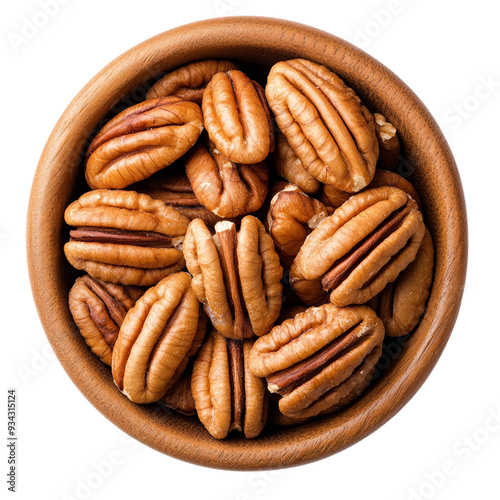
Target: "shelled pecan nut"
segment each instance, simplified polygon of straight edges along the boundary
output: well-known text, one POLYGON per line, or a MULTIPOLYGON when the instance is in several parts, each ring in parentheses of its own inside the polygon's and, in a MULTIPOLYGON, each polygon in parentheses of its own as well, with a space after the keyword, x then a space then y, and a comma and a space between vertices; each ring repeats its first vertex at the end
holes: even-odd
POLYGON ((145 99, 149 99, 174 95, 186 100, 195 102, 201 105, 204 91, 211 78, 217 73, 224 72, 234 69, 238 69, 237 65, 229 61, 221 60, 203 60, 188 64, 169 73, 154 84, 148 91, 145 99))
POLYGON ((365 303, 377 294, 414 260, 424 234, 425 227, 422 216, 414 200, 403 191, 393 187, 379 187, 362 192, 352 197, 335 211, 333 215, 323 220, 319 225, 306 239, 292 265, 290 276, 291 283, 300 299, 300 292, 295 286, 295 282, 320 281, 324 290, 330 293, 330 302, 340 307, 355 303, 365 303))
POLYGON ((280 131, 276 135, 276 147, 274 155, 274 165, 276 170, 279 175, 287 180, 292 184, 296 185, 308 194, 315 194, 319 189, 321 184, 317 179, 308 173, 302 164, 301 160, 297 156, 289 144, 287 139, 280 131))
POLYGON ((400 154, 400 145, 396 129, 392 124, 388 122, 384 115, 378 113, 374 113, 375 127, 377 137, 379 144, 379 152, 378 167, 390 171, 395 171, 398 166, 400 154))
POLYGON ((88 275, 78 277, 69 293, 69 307, 73 318, 84 340, 94 353, 107 365, 111 365, 112 350, 118 336, 119 330, 127 312, 144 292, 143 288, 132 286, 124 286, 95 279, 88 275))
POLYGON ((148 289, 126 316, 113 350, 112 363, 113 379, 118 388, 132 401, 138 403, 149 403, 159 400, 165 393, 172 381, 187 365, 186 355, 191 348, 197 332, 199 304, 191 285, 191 277, 183 272, 168 276, 155 286, 148 289))
POLYGON ((203 128, 203 120, 200 108, 197 104, 174 96, 144 101, 121 112, 104 126, 91 143, 88 149, 85 174, 88 185, 92 188, 122 189, 146 178, 165 167, 169 166, 195 144, 203 128))
POLYGON ((66 223, 77 228, 70 231, 70 241, 65 244, 64 249, 67 260, 77 269, 84 270, 94 278, 127 285, 153 285, 169 274, 183 269, 185 264, 181 247, 189 222, 180 212, 158 200, 154 200, 146 194, 141 194, 131 191, 107 190, 94 190, 86 193, 66 208, 65 215, 66 223))
POLYGON ((247 438, 253 438, 258 436, 264 428, 267 415, 267 395, 264 379, 255 376, 248 370, 248 355, 253 344, 253 340, 246 340, 242 342, 226 338, 214 330, 203 345, 195 360, 192 376, 192 392, 198 416, 201 422, 212 436, 218 439, 223 439, 233 430, 242 431, 247 438))
POLYGON ((257 339, 249 355, 249 368, 254 375, 266 378, 269 391, 280 394, 279 409, 284 415, 294 418, 308 418, 328 411, 349 395, 357 387, 365 381, 381 354, 381 347, 384 336, 384 326, 373 310, 365 306, 354 306, 338 308, 331 303, 318 307, 313 307, 273 328, 269 334, 257 339))
POLYGON ((291 147, 302 163, 307 172, 321 182, 345 191, 356 192, 365 187, 373 178, 379 151, 373 117, 352 89, 346 86, 340 78, 325 67, 303 59, 295 59, 276 63, 271 69, 266 88, 266 95, 270 106, 276 117, 277 124, 286 137, 291 147))
MULTIPOLYGON (((385 186, 394 187, 401 189, 411 196, 416 202, 420 210, 423 207, 419 196, 411 183, 402 176, 394 172, 377 168, 373 178, 369 185, 360 192, 377 187, 381 187, 385 186)), ((320 199, 326 206, 337 208, 350 198, 353 194, 337 189, 330 185, 323 185, 323 187, 320 199)))
POLYGON ((241 222, 240 231, 237 233, 235 224, 229 221, 218 222, 215 226, 215 235, 212 235, 204 223, 198 219, 190 222, 183 247, 187 267, 193 277, 193 287, 199 299, 217 331, 228 338, 241 339, 248 338, 254 335, 262 335, 268 332, 279 315, 282 299, 282 269, 271 238, 266 232, 261 222, 253 216, 245 216, 241 222))
POLYGON ((263 89, 258 83, 251 80, 243 73, 237 70, 231 70, 225 73, 217 73, 209 83, 204 93, 202 107, 205 127, 211 140, 219 151, 233 162, 244 164, 255 164, 263 161, 274 148, 274 135, 271 117, 263 89))
POLYGON ((194 193, 199 202, 219 217, 226 218, 232 218, 254 212, 261 208, 266 198, 268 187, 269 174, 267 165, 263 162, 254 164, 239 164, 231 161, 217 150, 214 144, 209 139, 206 145, 200 141, 187 154, 185 158, 186 172, 194 193))
POLYGON ((190 182, 184 171, 184 166, 182 170, 178 168, 168 168, 141 182, 130 187, 135 191, 149 195, 151 198, 161 200, 167 205, 175 208, 190 220, 197 218, 203 219, 206 224, 213 227, 216 223, 222 219, 204 206, 197 200, 190 182))
POLYGON ((424 236, 414 261, 408 265, 406 269, 400 273, 394 282, 390 283, 375 297, 367 304, 373 307, 384 324, 387 335, 393 337, 405 335, 413 330, 424 311, 432 282, 434 262, 434 249, 431 235, 426 227, 424 236))
POLYGON ((289 268, 307 236, 323 219, 332 214, 333 210, 326 207, 318 200, 311 198, 296 186, 289 184, 272 198, 266 221, 266 227, 273 240, 277 252, 285 269, 289 268))

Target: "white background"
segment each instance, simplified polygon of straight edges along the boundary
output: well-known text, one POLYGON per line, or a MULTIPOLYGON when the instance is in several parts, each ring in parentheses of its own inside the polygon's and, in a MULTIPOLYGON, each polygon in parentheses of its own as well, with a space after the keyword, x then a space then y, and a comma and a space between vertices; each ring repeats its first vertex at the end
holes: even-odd
MULTIPOLYGON (((366 0, 350 1, 204 0, 174 2, 155 0, 52 0, 51 16, 43 15, 42 0, 3 1, 1 24, 2 78, 0 219, 2 371, 5 402, 8 386, 18 390, 18 499, 120 498, 289 499, 326 498, 389 500, 500 498, 500 361, 498 234, 500 167, 499 163, 500 33, 494 0, 476 0, 468 4, 451 0, 366 0), (328 31, 358 45, 393 70, 417 93, 440 124, 455 156, 466 194, 470 235, 468 279, 461 310, 450 341, 431 376, 416 395, 390 422, 361 442, 339 454, 312 464, 270 473, 220 471, 192 465, 163 455, 131 439, 105 418, 80 394, 51 352, 32 301, 25 260, 25 219, 31 183, 42 148, 61 113, 84 84, 109 62, 139 42, 178 25, 221 15, 265 15, 298 21, 328 31), (35 22, 40 26, 30 30, 25 25, 35 22)), ((2 498, 6 498, 7 447, 0 453, 2 498)), ((6 435, 5 409, 0 421, 6 435)))

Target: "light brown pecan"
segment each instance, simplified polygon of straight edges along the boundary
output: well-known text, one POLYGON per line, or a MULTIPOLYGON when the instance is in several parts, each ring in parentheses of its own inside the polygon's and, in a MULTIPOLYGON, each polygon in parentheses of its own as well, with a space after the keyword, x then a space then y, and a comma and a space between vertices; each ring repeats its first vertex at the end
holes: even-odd
POLYGON ((197 218, 203 219, 206 224, 213 227, 222 218, 215 214, 200 203, 194 193, 190 182, 184 171, 184 167, 178 167, 173 169, 169 168, 164 170, 153 176, 130 187, 138 192, 147 194, 154 199, 162 200, 167 205, 175 208, 190 220, 197 218))
POLYGON ((301 160, 297 156, 289 144, 287 138, 280 132, 276 134, 276 149, 274 155, 274 165, 278 174, 300 188, 306 193, 313 194, 319 190, 321 184, 317 179, 308 173, 302 164, 301 160))
POLYGON ((92 188, 122 189, 146 178, 165 167, 169 166, 195 144, 203 128, 203 120, 200 107, 196 104, 174 96, 148 100, 131 107, 120 113, 104 126, 91 143, 88 149, 85 175, 88 185, 92 188))
POLYGON ((249 367, 252 373, 259 377, 266 377, 269 391, 282 396, 279 402, 279 409, 285 416, 301 419, 323 414, 342 401, 366 379, 380 356, 384 332, 383 324, 371 308, 364 306, 354 306, 338 308, 331 303, 318 307, 313 307, 273 328, 271 332, 256 341, 249 355, 249 367))
POLYGON ((206 147, 203 142, 199 141, 196 146, 189 151, 185 157, 186 173, 190 181, 195 195, 199 202, 219 217, 226 218, 233 218, 257 211, 263 204, 267 196, 269 174, 267 165, 263 162, 255 164, 238 164, 231 161, 217 150, 214 144, 208 139, 206 147))
POLYGON ((247 438, 253 438, 258 436, 264 428, 267 415, 267 395, 264 379, 255 376, 248 370, 248 355, 253 344, 253 340, 246 340, 242 342, 226 338, 214 330, 203 345, 195 360, 192 377, 192 392, 198 416, 201 422, 212 436, 218 439, 223 439, 233 430, 242 431, 247 438))
POLYGON ((280 311, 282 298, 282 269, 271 238, 266 232, 261 222, 253 216, 247 216, 242 219, 240 229, 237 233, 235 224, 229 221, 218 222, 215 226, 215 235, 212 235, 204 223, 198 219, 190 222, 183 247, 187 267, 193 277, 193 287, 208 316, 219 333, 229 338, 242 339, 265 334, 270 330, 280 311))
POLYGON ((219 73, 214 76, 208 85, 204 94, 202 106, 205 127, 211 140, 219 151, 233 162, 244 164, 255 164, 263 161, 274 148, 274 135, 271 118, 264 92, 258 83, 251 80, 243 73, 237 70, 232 70, 225 73, 219 73))
POLYGON ((84 275, 76 280, 69 294, 69 307, 75 322, 78 327, 83 338, 94 353, 107 365, 111 365, 112 350, 118 336, 119 330, 127 312, 144 292, 142 288, 105 282, 101 280, 95 279, 88 275, 84 275))
POLYGON ((266 227, 274 243, 282 265, 285 269, 289 268, 307 236, 323 219, 332 214, 333 210, 326 207, 318 200, 311 198, 296 186, 289 184, 272 198, 266 221, 266 227))
POLYGON ((192 359, 196 354, 201 346, 207 334, 207 330, 210 325, 207 315, 204 313, 201 303, 200 305, 196 333, 191 346, 184 358, 179 364, 166 388, 167 392, 166 394, 172 389, 183 376, 186 370, 192 369, 192 359))
POLYGON ((204 91, 208 83, 216 73, 222 72, 226 72, 233 69, 238 69, 237 65, 229 61, 221 60, 204 60, 194 62, 173 71, 169 73, 154 84, 149 90, 146 95, 147 99, 170 96, 173 95, 201 105, 204 91))
POLYGON ((90 275, 98 279, 128 285, 153 285, 169 274, 183 269, 185 264, 181 247, 189 222, 180 212, 158 200, 154 200, 146 194, 141 194, 131 191, 109 190, 95 190, 86 193, 67 207, 65 214, 66 223, 77 228, 70 232, 70 241, 65 244, 64 251, 69 262, 77 269, 84 270, 90 275))
POLYGON ((427 228, 425 234, 415 259, 406 269, 399 274, 395 281, 388 284, 383 291, 371 300, 368 304, 373 307, 383 322, 387 335, 393 337, 406 335, 414 329, 425 309, 425 305, 429 294, 433 276, 434 258, 434 251, 432 238, 427 228))
POLYGON ((178 378, 187 364, 187 355, 193 344, 197 332, 199 304, 191 285, 191 277, 186 273, 176 273, 165 278, 155 286, 148 289, 126 316, 113 350, 112 363, 113 379, 118 388, 132 401, 138 403, 149 403, 159 400, 165 393, 174 378, 178 378))
POLYGON ((365 187, 373 178, 379 151, 373 117, 352 89, 346 86, 341 79, 325 67, 303 59, 281 61, 274 65, 269 73, 266 94, 270 106, 276 117, 277 124, 286 137, 291 147, 302 163, 307 172, 321 182, 345 191, 356 192, 365 187))
POLYGON ((296 281, 303 286, 305 282, 320 281, 323 289, 330 293, 330 301, 340 307, 355 303, 365 303, 377 294, 403 270, 415 257, 423 237, 425 228, 422 216, 414 200, 403 191, 393 187, 379 187, 362 192, 352 197, 335 211, 333 215, 323 220, 319 225, 307 238, 292 265, 290 276, 291 283, 300 299, 300 291, 295 285, 296 281))
MULTIPOLYGON (((410 182, 402 176, 394 172, 377 168, 374 177, 368 186, 361 191, 372 188, 385 186, 396 187, 403 190, 415 200, 420 210, 422 207, 420 197, 410 182)), ((350 198, 352 194, 335 188, 330 185, 324 185, 320 198, 321 201, 327 206, 337 208, 350 198)))
POLYGON ((400 145, 396 128, 386 120, 385 116, 379 113, 374 113, 376 135, 379 143, 379 152, 378 167, 390 171, 395 171, 398 166, 400 154, 400 145))
POLYGON ((175 383, 171 385, 171 386, 160 400, 167 407, 179 413, 190 416, 196 414, 196 408, 191 389, 191 381, 192 369, 187 368, 175 383))

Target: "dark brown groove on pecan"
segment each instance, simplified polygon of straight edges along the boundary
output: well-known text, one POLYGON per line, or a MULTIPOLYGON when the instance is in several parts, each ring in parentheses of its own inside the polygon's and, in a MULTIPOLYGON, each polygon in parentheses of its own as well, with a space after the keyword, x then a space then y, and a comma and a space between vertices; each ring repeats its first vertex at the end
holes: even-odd
POLYGON ((238 267, 236 251, 237 238, 236 233, 236 226, 231 223, 229 229, 217 230, 213 238, 219 255, 224 279, 227 301, 234 319, 234 331, 237 338, 242 340, 248 336, 245 333, 249 327, 247 319, 248 316, 242 296, 241 285, 238 276, 238 267))
POLYGON ((227 348, 228 350, 229 372, 231 389, 232 409, 232 418, 231 429, 242 430, 245 416, 245 398, 244 375, 243 350, 242 342, 230 339, 226 339, 227 348))
POLYGON ((89 227, 78 227, 70 232, 70 239, 74 241, 93 242, 120 244, 157 248, 172 248, 172 238, 160 233, 149 231, 133 231, 111 228, 89 227))

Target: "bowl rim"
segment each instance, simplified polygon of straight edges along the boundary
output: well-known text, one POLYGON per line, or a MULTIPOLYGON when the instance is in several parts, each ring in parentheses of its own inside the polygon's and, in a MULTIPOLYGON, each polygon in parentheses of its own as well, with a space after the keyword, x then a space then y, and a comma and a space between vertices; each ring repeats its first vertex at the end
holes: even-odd
POLYGON ((33 296, 46 335, 63 367, 78 388, 93 405, 119 428, 145 444, 163 453, 191 463, 220 469, 243 470, 266 470, 305 464, 334 454, 361 440, 392 418, 413 396, 432 371, 448 340, 457 316, 464 288, 467 263, 467 227, 465 201, 458 170, 445 138, 428 110, 410 88, 382 64, 358 48, 332 34, 299 23, 275 18, 239 16, 204 20, 174 28, 147 40, 127 51, 102 69, 77 95, 63 113, 46 143, 35 174, 28 207, 27 236, 28 267, 33 296), (76 163, 85 145, 82 136, 96 127, 95 114, 87 118, 86 111, 99 104, 108 110, 115 101, 119 87, 123 96, 143 81, 148 72, 175 67, 174 61, 182 60, 180 46, 198 47, 201 55, 227 45, 229 41, 252 58, 275 49, 282 54, 316 54, 311 59, 326 61, 331 68, 342 66, 342 70, 355 72, 367 100, 377 105, 377 110, 398 122, 400 134, 415 139, 415 162, 432 166, 439 174, 429 170, 426 175, 439 182, 430 187, 444 212, 435 223, 434 231, 438 236, 436 274, 429 301, 433 308, 433 316, 426 313, 404 352, 377 383, 377 390, 371 390, 341 413, 253 440, 235 438, 219 441, 198 432, 175 415, 158 411, 150 405, 142 407, 129 402, 111 383, 96 387, 96 381, 110 381, 109 372, 89 351, 75 332, 61 285, 61 207, 67 205, 70 194, 68 179, 75 178, 76 163), (404 102, 405 109, 394 116, 395 103, 404 102), (98 91, 103 84, 110 85, 109 96, 98 91), (78 117, 80 125, 78 134, 72 125, 78 117), (404 113, 411 114, 412 120, 403 121, 404 113), (95 103, 97 95, 102 101, 95 103))

